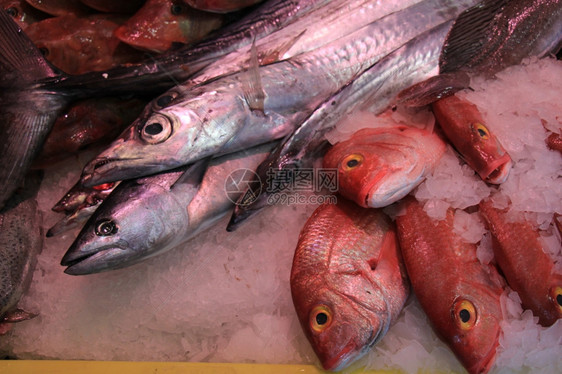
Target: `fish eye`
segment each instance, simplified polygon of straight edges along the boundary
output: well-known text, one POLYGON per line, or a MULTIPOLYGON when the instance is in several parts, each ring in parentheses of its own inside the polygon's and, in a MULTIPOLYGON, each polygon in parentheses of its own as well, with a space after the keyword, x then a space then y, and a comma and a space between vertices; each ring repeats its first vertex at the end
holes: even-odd
POLYGON ((318 305, 312 309, 309 319, 310 325, 313 331, 319 333, 323 331, 328 327, 329 327, 332 321, 332 314, 331 310, 328 306, 324 305, 318 305))
POLYGON ((168 139, 171 134, 172 130, 172 125, 170 120, 165 116, 159 114, 155 114, 148 119, 143 126, 141 130, 141 138, 146 142, 150 144, 155 144, 160 143, 168 139))
POLYGON ((17 17, 19 13, 17 8, 13 7, 9 7, 11 8, 7 8, 6 11, 11 17, 15 18, 17 17))
POLYGON ((455 301, 452 312, 453 319, 457 325, 459 327, 463 330, 469 330, 475 326, 477 316, 476 309, 474 305, 471 301, 464 299, 459 300, 455 301))
POLYGON ((48 48, 43 46, 38 48, 41 53, 44 57, 47 57, 49 54, 49 50, 48 48))
POLYGON ((98 222, 97 222, 95 230, 96 235, 101 236, 110 236, 116 233, 117 233, 118 229, 114 222, 111 220, 103 220, 98 222))
POLYGON ((350 154, 343 159, 341 163, 342 167, 344 171, 348 171, 354 169, 362 164, 364 157, 360 154, 350 154))
POLYGON ((562 286, 554 286, 550 288, 550 293, 549 297, 552 301, 558 308, 559 312, 559 314, 562 314, 562 286))
POLYGON ((158 110, 166 107, 178 96, 178 92, 171 91, 164 94, 158 98, 154 101, 154 106, 156 110, 158 110))
POLYGON ((170 10, 173 15, 179 15, 183 10, 183 9, 182 5, 178 4, 173 4, 170 10))
POLYGON ((490 135, 489 130, 482 124, 478 122, 473 124, 473 128, 482 139, 488 139, 490 135))

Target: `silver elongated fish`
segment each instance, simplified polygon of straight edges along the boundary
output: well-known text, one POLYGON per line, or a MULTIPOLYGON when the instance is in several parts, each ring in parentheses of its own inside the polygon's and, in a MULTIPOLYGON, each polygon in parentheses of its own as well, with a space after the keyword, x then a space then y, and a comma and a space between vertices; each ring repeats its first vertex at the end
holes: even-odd
POLYGON ((55 120, 66 105, 71 101, 82 98, 115 94, 134 94, 141 91, 145 94, 158 94, 185 79, 222 56, 289 24, 317 7, 325 4, 329 0, 272 0, 210 39, 195 46, 183 49, 137 65, 117 68, 104 72, 89 73, 77 76, 68 76, 51 67, 38 50, 6 12, 0 10, 0 133, 2 137, 0 144, 0 162, 3 166, 0 170, 0 209, 21 182, 32 161, 37 155, 55 120))
MULTIPOLYGON (((335 127, 339 121, 360 108, 368 106, 370 111, 380 113, 388 107, 397 93, 410 86, 437 74, 439 57, 442 45, 453 21, 443 24, 419 36, 390 54, 367 70, 356 79, 324 103, 309 117, 304 121, 294 133, 280 144, 259 166, 256 171, 256 180, 272 183, 266 188, 261 188, 259 192, 248 189, 240 198, 236 205, 227 229, 232 232, 245 220, 269 205, 270 196, 283 191, 272 186, 283 186, 268 177, 268 173, 275 175, 279 172, 302 168, 311 168, 318 149, 325 140, 323 135, 335 127)), ((256 186, 253 182, 249 187, 256 186)))
POLYGON ((17 309, 17 303, 30 284, 38 255, 41 251, 43 242, 41 214, 39 210, 35 199, 40 183, 40 178, 38 174, 34 173, 25 180, 25 187, 13 196, 0 212, 0 335, 8 330, 10 323, 32 318, 33 314, 17 309))
POLYGON ((141 176, 183 165, 211 155, 231 152, 287 135, 320 104, 380 59, 419 35, 434 27, 451 20, 462 10, 476 2, 472 0, 462 1, 427 0, 390 14, 322 47, 273 64, 257 67, 259 80, 256 90, 249 92, 248 87, 253 81, 247 71, 222 77, 194 87, 190 85, 175 87, 149 104, 142 115, 105 151, 85 166, 82 181, 86 186, 141 176), (260 93, 259 105, 253 105, 247 97, 260 93))
MULTIPOLYGON (((212 160, 200 181, 198 177, 199 171, 186 167, 144 178, 122 182, 101 204, 86 224, 61 261, 62 266, 67 266, 66 273, 76 275, 95 273, 125 267, 169 250, 191 238, 199 232, 209 227, 231 210, 238 196, 237 185, 242 179, 245 170, 253 170, 266 156, 274 145, 266 144, 255 148, 228 155, 212 160)), ((200 168, 199 163, 192 167, 200 168)))

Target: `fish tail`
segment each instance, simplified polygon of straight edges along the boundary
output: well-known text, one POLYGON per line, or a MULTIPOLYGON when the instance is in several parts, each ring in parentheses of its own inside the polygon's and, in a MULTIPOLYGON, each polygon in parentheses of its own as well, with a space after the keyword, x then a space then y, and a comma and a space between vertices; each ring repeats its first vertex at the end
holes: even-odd
POLYGON ((66 104, 65 97, 51 88, 49 83, 62 78, 62 74, 54 69, 45 59, 41 53, 8 14, 1 10, 0 15, 0 166, 0 209, 23 181, 25 174, 34 158, 38 153, 57 116, 66 104))

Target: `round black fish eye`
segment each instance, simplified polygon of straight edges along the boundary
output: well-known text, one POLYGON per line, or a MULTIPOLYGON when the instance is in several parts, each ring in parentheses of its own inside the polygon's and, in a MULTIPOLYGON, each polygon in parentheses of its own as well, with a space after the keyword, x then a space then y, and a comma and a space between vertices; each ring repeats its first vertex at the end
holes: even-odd
POLYGON ((559 306, 562 306, 562 294, 560 294, 556 296, 556 300, 559 306))
POLYGON ((146 125, 143 131, 147 134, 150 135, 156 135, 162 132, 163 128, 163 126, 159 123, 151 123, 146 125))
POLYGON ((167 106, 171 103, 174 98, 172 95, 164 95, 157 99, 156 104, 161 108, 163 108, 167 106))
POLYGON ((39 50, 44 57, 47 57, 49 54, 49 49, 45 47, 40 47, 39 50))
POLYGON ((142 139, 146 142, 150 144, 157 144, 162 142, 168 139, 172 132, 172 124, 170 119, 162 114, 156 113, 150 117, 140 129, 140 135, 142 139))
POLYGON ((170 10, 173 15, 178 15, 182 12, 183 8, 182 5, 178 4, 173 4, 175 5, 172 5, 170 10))
POLYGON ((347 162, 347 166, 348 168, 352 168, 358 165, 359 163, 360 162, 356 159, 352 159, 347 162))
POLYGON ((9 7, 11 8, 6 9, 7 14, 14 18, 18 16, 19 13, 17 8, 13 7, 9 7))
POLYGON ((110 236, 114 234, 118 231, 117 227, 113 221, 109 220, 101 220, 103 221, 99 221, 96 225, 95 231, 96 235, 101 236, 110 236))
POLYGON ((462 322, 467 323, 470 319, 470 313, 467 309, 463 309, 459 312, 459 316, 462 322))
POLYGON ((316 315, 316 323, 319 325, 323 325, 327 323, 328 319, 328 317, 326 313, 321 312, 316 315))

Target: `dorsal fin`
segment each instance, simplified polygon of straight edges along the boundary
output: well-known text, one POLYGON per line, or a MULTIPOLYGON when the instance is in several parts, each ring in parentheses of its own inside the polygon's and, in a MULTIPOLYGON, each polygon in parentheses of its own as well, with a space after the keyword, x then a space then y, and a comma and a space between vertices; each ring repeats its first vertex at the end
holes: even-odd
POLYGON ((468 9, 461 13, 455 21, 446 39, 441 53, 439 65, 441 73, 453 72, 465 68, 469 68, 478 64, 483 57, 482 48, 485 44, 491 41, 490 35, 494 32, 495 20, 509 0, 485 0, 475 6, 468 9))

